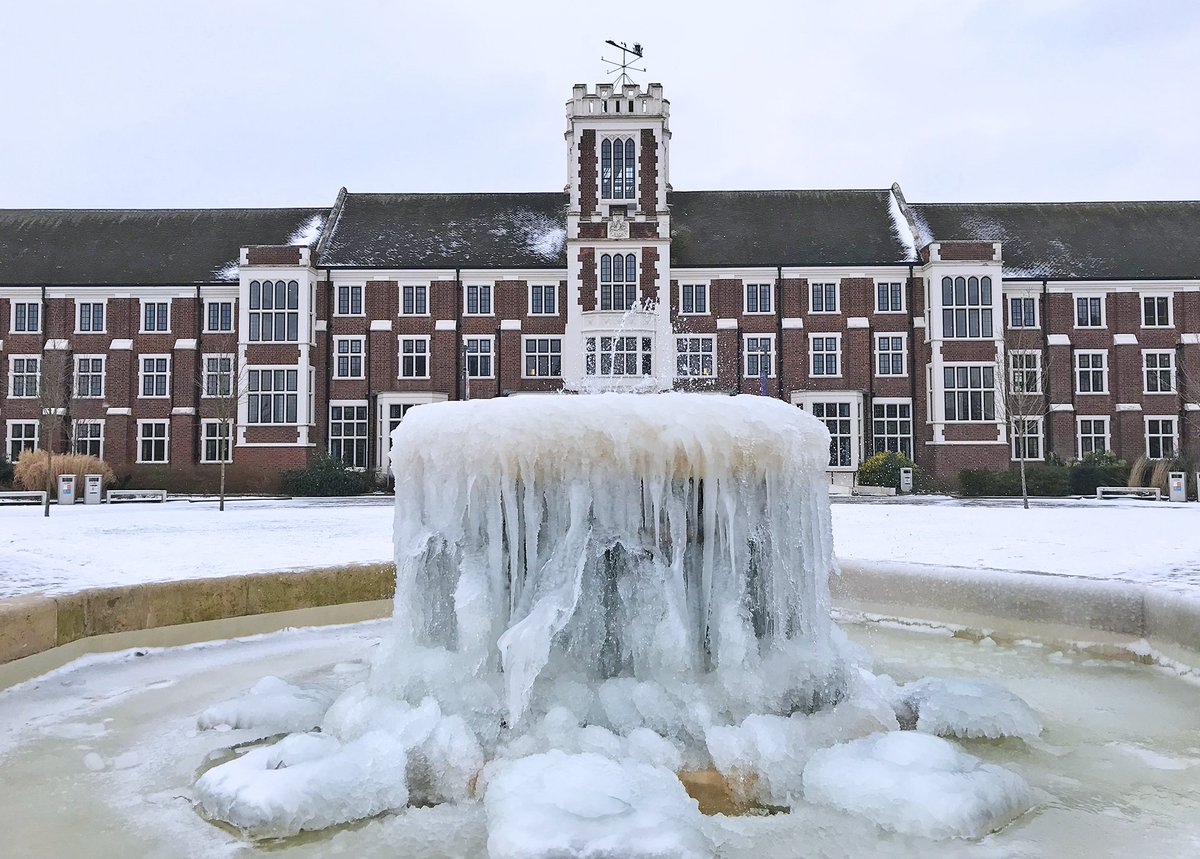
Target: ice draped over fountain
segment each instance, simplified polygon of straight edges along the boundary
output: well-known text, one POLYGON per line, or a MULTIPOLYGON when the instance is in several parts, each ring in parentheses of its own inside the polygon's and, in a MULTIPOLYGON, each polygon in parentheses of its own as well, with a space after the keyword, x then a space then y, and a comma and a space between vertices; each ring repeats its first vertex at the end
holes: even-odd
POLYGON ((396 491, 395 539, 397 570, 394 640, 375 682, 403 687, 409 656, 429 648, 450 651, 478 677, 503 671, 505 707, 510 722, 520 721, 538 677, 550 663, 593 678, 681 679, 723 669, 750 671, 771 655, 802 649, 814 663, 827 664, 832 646, 828 577, 834 566, 825 473, 830 439, 824 426, 801 410, 771 398, 673 393, 650 395, 535 396, 440 404, 411 410, 391 437, 396 491))

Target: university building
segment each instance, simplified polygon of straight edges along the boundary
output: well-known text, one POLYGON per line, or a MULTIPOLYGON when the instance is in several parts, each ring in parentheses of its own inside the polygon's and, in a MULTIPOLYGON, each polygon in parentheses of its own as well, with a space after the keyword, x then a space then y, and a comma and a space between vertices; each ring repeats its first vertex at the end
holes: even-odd
POLYGON ((1200 410, 1194 390, 1200 375, 1200 202, 925 204, 908 202, 900 189, 787 191, 674 191, 669 178, 671 134, 663 87, 575 86, 566 107, 567 184, 564 192, 428 194, 340 192, 331 206, 300 209, 111 210, 0 210, 0 425, 8 458, 42 442, 43 414, 55 413, 64 431, 51 445, 99 454, 118 470, 200 467, 223 458, 266 474, 300 466, 321 450, 366 470, 386 467, 389 434, 411 406, 445 400, 602 389, 764 394, 812 411, 831 430, 830 478, 844 482, 872 451, 902 449, 933 474, 952 478, 964 467, 1006 469, 1017 459, 1076 458, 1094 450, 1157 458, 1197 451, 1200 410), (1005 416, 1003 390, 1014 383, 1036 388, 1045 408, 1013 429, 1005 416))

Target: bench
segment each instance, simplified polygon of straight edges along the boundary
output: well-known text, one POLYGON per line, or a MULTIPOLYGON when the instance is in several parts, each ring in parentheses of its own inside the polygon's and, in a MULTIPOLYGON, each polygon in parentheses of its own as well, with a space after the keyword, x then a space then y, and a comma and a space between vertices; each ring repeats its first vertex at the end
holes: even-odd
POLYGON ((123 502, 166 502, 167 492, 163 489, 125 489, 123 490, 109 490, 106 495, 106 500, 109 504, 123 502))
POLYGON ((35 504, 44 505, 48 494, 44 491, 6 491, 0 493, 0 503, 7 504, 35 504))
POLYGON ((1107 497, 1129 496, 1138 497, 1146 497, 1156 501, 1161 499, 1161 490, 1156 487, 1101 486, 1100 486, 1096 490, 1096 499, 1101 500, 1107 497))

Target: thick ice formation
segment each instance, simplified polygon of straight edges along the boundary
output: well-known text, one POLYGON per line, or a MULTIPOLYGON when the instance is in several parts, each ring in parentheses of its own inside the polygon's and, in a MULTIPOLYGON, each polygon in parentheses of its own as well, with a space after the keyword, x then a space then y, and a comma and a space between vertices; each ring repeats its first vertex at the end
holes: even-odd
POLYGON ((488 817, 488 853, 491 859, 708 859, 713 853, 702 832, 700 809, 671 770, 643 763, 621 763, 597 754, 569 754, 553 751, 497 764, 497 773, 490 779, 484 802, 488 817))
POLYGON ((897 731, 877 734, 821 750, 813 754, 803 772, 804 799, 865 816, 883 828, 906 834, 938 839, 951 837, 978 838, 1005 825, 1033 805, 1033 791, 1019 774, 1000 766, 985 763, 946 740, 922 733, 897 731))
POLYGON ((246 695, 211 706, 202 712, 196 721, 200 729, 209 729, 224 725, 236 729, 257 729, 265 735, 307 731, 319 726, 333 699, 333 693, 329 690, 313 688, 300 688, 271 675, 261 679, 246 695))
MULTIPOLYGON (((503 670, 506 717, 516 724, 529 706, 536 680, 555 654, 559 671, 569 667, 594 680, 615 676, 680 678, 726 667, 751 672, 767 657, 800 641, 809 661, 831 659, 828 578, 833 562, 824 474, 828 455, 828 432, 804 412, 772 398, 686 394, 640 395, 602 394, 445 403, 411 410, 393 435, 396 485, 396 626, 392 664, 372 681, 403 690, 411 685, 411 655, 420 648, 445 649, 476 677, 503 670)), ((829 674, 828 662, 813 669, 829 674)))
POLYGON ((984 681, 962 678, 935 678, 931 677, 908 683, 899 689, 898 696, 902 711, 906 708, 915 718, 915 728, 919 731, 945 737, 998 739, 1007 735, 1032 740, 1041 733, 1040 719, 1026 702, 1008 690, 984 681))

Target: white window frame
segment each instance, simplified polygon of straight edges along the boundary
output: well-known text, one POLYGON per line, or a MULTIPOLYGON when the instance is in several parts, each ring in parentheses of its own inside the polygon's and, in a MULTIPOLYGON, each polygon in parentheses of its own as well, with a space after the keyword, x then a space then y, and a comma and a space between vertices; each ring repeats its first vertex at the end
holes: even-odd
POLYGON ((463 336, 461 341, 464 352, 464 358, 463 367, 468 379, 482 380, 495 379, 496 360, 494 335, 476 335, 470 334, 463 336), (489 371, 486 375, 469 373, 471 356, 486 356, 489 371), (467 341, 487 342, 487 352, 473 352, 466 351, 467 341))
MULTIPOLYGON (((1179 453, 1179 421, 1177 415, 1144 415, 1144 433, 1146 457, 1153 459, 1175 458, 1179 453), (1170 421, 1172 429, 1171 436, 1171 453, 1167 456, 1156 457, 1152 455, 1150 425, 1152 421, 1170 421)), ((1155 437, 1161 439, 1166 437, 1159 433, 1155 437)))
POLYGON ((431 339, 429 335, 399 335, 398 340, 398 379, 429 379, 431 368, 431 339), (404 347, 405 341, 423 342, 424 346, 423 352, 414 352, 409 354, 416 355, 423 354, 425 359, 425 373, 421 375, 414 374, 410 375, 404 374, 404 347))
POLYGON ((1103 426, 1104 451, 1111 451, 1111 421, 1109 416, 1101 415, 1078 415, 1076 419, 1076 454, 1081 461, 1086 454, 1099 450, 1094 446, 1094 440, 1097 436, 1094 429, 1086 436, 1093 441, 1093 451, 1083 451, 1083 421, 1101 422, 1103 426))
MULTIPOLYGON (((808 310, 810 314, 819 315, 840 315, 842 305, 840 295, 840 279, 833 280, 811 280, 808 285, 808 310), (830 310, 827 306, 821 310, 816 310, 815 291, 819 286, 823 288, 833 286, 834 308, 830 310)), ((823 304, 825 304, 824 298, 828 296, 823 290, 823 304)))
POLYGON ((1177 383, 1176 353, 1172 349, 1146 349, 1141 351, 1141 372, 1143 387, 1143 393, 1147 395, 1172 394, 1178 394, 1177 383), (1170 376, 1170 388, 1152 391, 1148 383, 1152 370, 1146 365, 1150 356, 1160 357, 1167 356, 1169 367, 1155 367, 1152 371, 1160 373, 1164 370, 1169 370, 1170 376))
POLYGON ((41 379, 43 367, 43 359, 42 355, 18 354, 9 356, 7 397, 11 399, 24 399, 33 400, 39 397, 42 386, 41 379), (15 366, 18 361, 26 362, 31 361, 35 362, 36 369, 33 373, 29 372, 28 365, 24 366, 19 374, 15 366), (19 395, 14 393, 16 386, 15 382, 18 375, 24 379, 22 386, 26 392, 19 395), (29 393, 28 381, 32 376, 33 382, 33 392, 29 393))
POLYGON ((943 364, 942 393, 942 400, 940 408, 944 422, 958 424, 994 424, 1000 411, 998 393, 995 380, 996 364, 983 362, 954 362, 943 364), (968 395, 968 416, 964 418, 959 416, 956 400, 955 417, 951 418, 945 404, 946 394, 964 392, 968 395), (980 418, 970 416, 971 410, 970 395, 976 391, 980 392, 980 418), (968 385, 964 388, 957 387, 957 376, 959 368, 965 368, 968 372, 968 385), (981 385, 978 389, 970 385, 970 371, 976 368, 980 369, 981 385), (953 389, 945 384, 945 371, 954 371, 956 380, 953 389), (987 388, 984 378, 989 371, 993 376, 993 385, 987 388), (988 417, 988 393, 992 395, 991 411, 993 416, 988 417))
MULTIPOLYGON (((257 278, 250 282, 246 308, 247 329, 245 333, 246 341, 255 344, 292 343, 303 342, 299 326, 301 284, 298 278, 257 278), (277 288, 281 283, 284 288, 284 307, 278 307, 274 299, 277 288), (275 337, 276 323, 281 317, 284 322, 284 336, 280 338, 275 337), (264 307, 263 297, 267 294, 263 289, 269 286, 272 299, 270 308, 264 307), (291 294, 295 285, 296 307, 291 307, 291 294), (258 289, 259 305, 254 307, 255 289, 256 285, 258 289), (295 336, 290 332, 294 322, 295 336)), ((312 320, 315 309, 312 303, 312 289, 309 289, 309 335, 312 330, 312 320)))
POLYGON ((1073 358, 1074 393, 1080 396, 1103 395, 1109 394, 1109 363, 1107 350, 1086 349, 1076 351, 1073 358), (1081 374, 1085 372, 1091 374, 1098 371, 1102 372, 1103 390, 1095 390, 1083 391, 1080 383, 1082 378, 1081 374), (1085 369, 1080 367, 1080 358, 1085 355, 1090 356, 1103 355, 1103 365, 1099 368, 1091 366, 1085 369))
POLYGON ((1107 328, 1107 301, 1105 293, 1085 292, 1083 293, 1072 293, 1072 317, 1074 329, 1091 330, 1099 330, 1107 328), (1079 312, 1078 305, 1081 300, 1089 300, 1089 320, 1090 318, 1090 301, 1099 300, 1100 322, 1096 325, 1089 324, 1085 325, 1079 325, 1079 312))
POLYGON ((1013 330, 1031 330, 1040 328, 1040 302, 1037 296, 1027 294, 1011 293, 1005 296, 1007 317, 1006 322, 1006 328, 1013 330), (1032 323, 1018 326, 1013 324, 1014 316, 1012 310, 1014 301, 1028 302, 1032 309, 1032 323))
POLYGON ((172 380, 173 370, 171 353, 160 353, 156 354, 137 354, 138 378, 137 399, 169 399, 172 394, 172 380), (156 361, 166 359, 166 370, 164 375, 155 370, 150 375, 156 376, 165 375, 165 394, 145 394, 145 381, 147 377, 145 366, 145 361, 150 360, 156 361))
POLYGON ((528 315, 540 317, 554 317, 559 316, 559 284, 531 283, 528 287, 528 315), (534 310, 534 297, 535 291, 540 293, 542 301, 542 310, 534 310), (545 310, 546 303, 545 299, 547 294, 552 295, 554 309, 551 313, 545 310))
MULTIPOLYGON (((107 381, 106 377, 107 371, 107 356, 100 354, 75 354, 73 358, 74 370, 72 378, 72 399, 102 399, 106 396, 107 381), (100 360, 100 370, 98 374, 100 378, 100 391, 97 395, 92 393, 80 394, 80 361, 90 361, 100 360)), ((89 369, 86 375, 91 376, 98 375, 89 369)))
POLYGON ((522 335, 522 350, 521 379, 557 379, 562 378, 562 364, 564 335, 559 334, 547 334, 543 335, 522 335), (557 355, 559 366, 559 374, 549 372, 545 375, 530 375, 528 371, 529 357, 535 358, 535 367, 545 357, 548 371, 553 370, 553 359, 557 355), (547 343, 547 351, 543 352, 538 350, 537 342, 542 340, 551 341, 558 340, 558 347, 555 351, 552 341, 547 343), (532 354, 529 345, 532 341, 534 345, 532 354))
POLYGON ((679 283, 678 311, 679 315, 692 316, 705 316, 710 315, 709 288, 708 282, 679 283), (692 305, 692 310, 685 309, 689 291, 692 305), (704 309, 696 309, 701 302, 704 309))
POLYGON ((590 331, 583 339, 584 355, 584 373, 590 378, 636 379, 654 375, 655 339, 651 333, 644 331, 590 331), (610 369, 615 369, 617 355, 622 356, 622 362, 627 368, 631 359, 636 372, 602 373, 605 356, 609 357, 610 369), (634 340, 633 349, 628 348, 628 344, 622 342, 623 348, 618 349, 616 341, 634 340), (603 351, 604 339, 610 339, 611 349, 607 352, 603 351), (589 372, 589 356, 591 360, 591 371, 589 372))
POLYGON ((1007 381, 1011 393, 1018 395, 1039 395, 1043 393, 1042 376, 1042 353, 1038 350, 1010 350, 1008 354, 1007 381), (1024 382, 1018 384, 1018 374, 1023 374, 1027 382, 1030 374, 1033 374, 1035 389, 1027 389, 1024 382), (1034 359, 1032 368, 1028 361, 1030 356, 1034 359), (1022 359, 1020 368, 1017 359, 1022 359))
POLYGON ((604 312, 625 312, 637 305, 640 289, 641 261, 631 248, 630 250, 616 250, 602 254, 596 259, 597 283, 597 309, 604 312), (627 279, 628 270, 627 259, 630 255, 634 258, 634 278, 627 279), (609 280, 603 280, 603 258, 609 256, 609 280), (621 260, 621 277, 617 280, 613 274, 615 270, 614 260, 621 260), (632 286, 632 300, 625 306, 632 286), (606 288, 609 307, 605 307, 606 288), (616 301, 618 291, 620 289, 620 301, 616 301))
MULTIPOLYGON (((170 464, 170 419, 145 419, 137 421, 136 450, 136 462, 140 464, 170 464), (162 439, 163 447, 163 459, 143 459, 143 442, 148 439, 144 434, 144 428, 150 425, 162 425, 165 429, 162 439)), ((158 441, 158 437, 151 437, 150 441, 158 441)))
POLYGON ((12 300, 9 305, 10 311, 10 333, 19 334, 40 334, 42 330, 42 306, 40 301, 22 301, 12 300), (26 328, 22 329, 16 328, 17 320, 17 306, 26 306, 26 328), (37 326, 32 329, 28 327, 28 307, 36 307, 37 317, 37 326))
MULTIPOLYGON (((989 340, 995 338, 996 324, 994 303, 998 292, 1003 300, 1002 283, 993 280, 990 274, 968 274, 944 275, 938 288, 942 315, 941 322, 942 338, 948 340, 989 340), (973 303, 970 299, 972 281, 977 281, 978 300, 973 303), (970 334, 970 322, 973 317, 977 321, 978 333, 970 334), (962 302, 959 301, 959 284, 962 280, 962 302), (947 287, 951 299, 947 302, 947 287)), ((1001 318, 1001 331, 1004 322, 1001 318)))
POLYGON ((1169 292, 1141 292, 1139 296, 1139 315, 1140 327, 1148 329, 1159 329, 1172 328, 1174 324, 1174 294, 1169 292), (1146 299, 1166 299, 1167 315, 1167 322, 1150 325, 1146 323, 1145 303, 1146 299))
POLYGON ((844 364, 842 350, 842 336, 840 332, 814 332, 809 334, 808 363, 808 374, 810 378, 829 379, 843 378, 844 364), (829 355, 833 353, 836 364, 837 373, 820 372, 815 372, 815 359, 818 354, 815 349, 815 343, 817 339, 826 340, 831 339, 835 340, 836 349, 832 351, 824 347, 819 353, 827 359, 825 365, 827 369, 827 360, 829 355))
MULTIPOLYGON (((107 301, 103 299, 75 299, 75 334, 107 334, 107 323, 108 319, 107 308, 107 301), (84 305, 90 308, 98 304, 101 308, 101 318, 102 326, 98 329, 90 327, 86 329, 82 327, 83 316, 82 312, 84 305)), ((92 322, 89 317, 89 327, 92 322)))
POLYGON ((98 459, 104 460, 105 421, 101 419, 77 419, 72 421, 71 447, 73 453, 84 453, 94 456, 98 459), (83 452, 79 450, 80 430, 81 426, 99 427, 98 439, 87 438, 88 441, 98 441, 97 451, 93 454, 91 451, 83 452))
MULTIPOLYGON (((234 331, 237 325, 236 312, 236 304, 233 300, 223 299, 207 299, 204 303, 203 311, 204 315, 202 333, 219 334, 228 334, 234 331), (228 304, 230 311, 228 328, 214 328, 210 327, 211 312, 210 308, 223 306, 228 304)), ((218 308, 217 314, 219 325, 221 313, 218 308)))
POLYGON ((490 283, 463 284, 463 315, 475 317, 479 316, 488 317, 495 315, 495 285, 490 283), (469 310, 471 290, 476 290, 476 311, 469 310), (479 309, 483 304, 483 298, 486 293, 488 307, 486 311, 479 309))
POLYGON ((777 369, 777 347, 776 334, 751 333, 743 336, 742 351, 742 376, 746 379, 757 379, 761 378, 760 372, 750 372, 750 362, 751 358, 761 359, 762 353, 761 348, 750 349, 751 340, 760 341, 765 340, 770 344, 767 356, 768 364, 767 378, 775 378, 777 369))
POLYGON ((874 345, 873 366, 874 374, 878 377, 896 378, 908 376, 908 351, 907 332, 897 331, 877 331, 874 335, 874 345), (891 372, 891 362, 889 362, 889 372, 881 372, 879 359, 883 352, 880 347, 880 341, 883 337, 889 339, 898 338, 900 342, 900 350, 888 349, 886 354, 893 355, 900 353, 900 372, 891 372))
MULTIPOLYGON (((914 438, 913 404, 911 398, 892 398, 876 397, 871 402, 870 423, 871 452, 876 453, 894 450, 903 453, 911 458, 913 454, 914 438), (896 406, 896 417, 888 417, 887 406, 896 406), (881 417, 875 417, 875 407, 883 407, 885 414, 881 417), (908 433, 903 433, 900 429, 901 422, 908 422, 908 433), (888 423, 896 423, 896 433, 888 432, 888 423), (901 416, 899 407, 908 407, 908 417, 901 416), (876 430, 877 423, 884 423, 884 432, 879 434, 876 430), (886 439, 896 439, 896 447, 891 447, 886 443, 886 439), (881 447, 877 441, 885 438, 885 444, 881 447), (902 444, 907 440, 907 450, 902 444)), ((868 419, 864 415, 864 423, 868 419)))
POLYGON ((1045 460, 1045 447, 1044 418, 1040 416, 1022 417, 1010 417, 1009 421, 1010 439, 1010 459, 1015 462, 1022 461, 1031 462, 1045 460), (1035 441, 1037 445, 1037 456, 1029 456, 1029 441, 1035 441), (1036 432, 1019 431, 1031 426, 1036 432))
MULTIPOLYGON (((139 309, 139 334, 169 334, 172 330, 172 303, 171 299, 145 298, 140 300, 139 309), (166 319, 165 328, 156 327, 151 329, 146 328, 146 309, 148 305, 158 305, 166 304, 166 319)), ((155 314, 157 324, 157 310, 155 314)))
POLYGON ((236 390, 235 381, 236 355, 228 353, 204 353, 201 357, 201 398, 208 399, 214 399, 234 396, 241 393, 236 390), (216 372, 209 370, 209 360, 228 360, 230 368, 227 373, 220 369, 220 363, 216 372), (220 377, 228 375, 228 393, 221 393, 220 377), (209 393, 209 379, 217 376, 217 393, 209 393))
POLYGON ((36 450, 40 449, 40 420, 8 419, 6 423, 6 437, 4 454, 11 462, 15 463, 19 457, 20 452, 26 449, 36 450), (32 439, 23 436, 20 440, 22 446, 18 449, 14 448, 14 438, 13 431, 16 426, 33 427, 32 439), (28 446, 31 441, 32 446, 28 446))
POLYGON ((428 283, 403 283, 399 285, 398 306, 397 315, 401 317, 430 317, 430 297, 432 286, 428 283), (404 310, 405 289, 412 289, 413 299, 413 312, 409 313, 404 310), (418 295, 420 291, 424 291, 424 312, 417 312, 418 303, 418 295))
MULTIPOLYGON (((302 384, 299 368, 295 365, 251 365, 246 367, 246 426, 295 426, 307 423, 300 409, 301 403, 299 395, 302 384), (283 420, 261 421, 261 398, 265 394, 273 397, 281 394, 284 398, 283 420), (290 396, 295 398, 296 420, 287 420, 287 403, 290 396), (274 389, 274 374, 279 371, 284 371, 284 389, 274 389), (265 390, 261 384, 263 372, 271 373, 272 387, 265 390), (296 390, 287 389, 287 373, 294 373, 296 377, 296 390), (251 404, 258 396, 258 416, 260 420, 252 420, 251 404), (257 373, 258 389, 252 387, 257 373)), ((273 418, 278 413, 274 406, 274 398, 270 411, 273 418)), ((312 385, 309 385, 309 404, 311 408, 312 385)))
POLYGON ((906 292, 904 280, 879 278, 874 281, 874 299, 873 304, 875 313, 880 315, 893 314, 902 314, 907 312, 906 292), (898 309, 891 309, 891 285, 899 285, 900 306, 898 309), (889 309, 881 309, 879 305, 880 287, 884 285, 888 286, 888 299, 889 309))
POLYGON ((742 291, 743 303, 743 314, 748 315, 774 315, 775 295, 774 282, 758 282, 744 282, 742 291), (751 289, 756 290, 756 302, 759 308, 751 311, 749 298, 751 289), (766 292, 768 309, 762 310, 762 296, 766 292))
MULTIPOLYGON (((596 189, 598 200, 603 203, 636 207, 639 199, 640 178, 641 136, 635 132, 612 133, 597 135, 595 156, 597 177, 596 189), (627 189, 622 197, 604 196, 603 161, 603 143, 608 140, 610 147, 617 138, 621 140, 624 148, 626 142, 634 143, 634 168, 631 180, 622 182, 623 188, 627 189)), ((616 181, 609 180, 610 190, 615 191, 616 181)), ((625 156, 623 148, 621 169, 624 169, 625 156)))
POLYGON ((330 456, 344 463, 353 470, 364 471, 370 466, 370 403, 366 400, 330 400, 327 418, 327 428, 326 449, 330 456), (362 434, 347 435, 343 432, 335 436, 334 431, 334 408, 362 410, 363 418, 359 420, 357 414, 350 420, 345 419, 344 411, 341 419, 336 422, 344 428, 346 424, 362 425, 362 434), (334 455, 333 446, 336 439, 344 444, 348 441, 355 443, 361 442, 362 462, 349 462, 343 457, 334 455))
POLYGON ((796 403, 831 430, 830 454, 826 469, 832 472, 851 472, 856 470, 860 464, 863 445, 864 421, 861 398, 854 396, 847 397, 844 392, 806 392, 802 401, 796 403), (842 406, 848 406, 848 416, 819 414, 818 416, 816 406, 837 406, 840 412, 842 406), (829 428, 828 420, 848 420, 848 434, 844 435, 829 428), (842 450, 838 443, 841 438, 849 440, 847 449, 849 462, 845 465, 840 462, 842 450), (836 448, 839 461, 835 466, 832 461, 835 455, 836 448))
POLYGON ((236 420, 207 418, 201 420, 200 451, 200 462, 207 464, 232 463, 235 440, 235 432, 236 420), (208 446, 210 441, 217 444, 218 458, 211 458, 208 454, 208 446), (208 437, 210 427, 217 427, 219 432, 212 438, 208 437), (221 442, 224 441, 226 455, 224 459, 220 459, 221 442), (224 428, 227 432, 221 433, 218 428, 224 428))
POLYGON ((361 335, 334 335, 333 340, 333 354, 332 379, 337 380, 361 380, 366 378, 366 337, 361 335), (353 367, 353 357, 359 358, 359 372, 355 374, 350 372, 344 375, 340 372, 341 357, 345 357, 348 371, 353 367), (342 342, 356 342, 359 347, 358 352, 350 351, 343 356, 339 348, 342 342))
POLYGON ((331 315, 338 317, 362 317, 366 315, 365 300, 365 284, 337 284, 334 297, 334 306, 331 315), (345 312, 340 311, 343 290, 346 291, 347 304, 349 309, 345 312), (359 309, 356 313, 353 309, 354 305, 355 289, 357 292, 359 309))
POLYGON ((676 335, 675 340, 676 350, 675 377, 682 379, 715 379, 717 375, 717 364, 716 335, 688 334, 686 335, 676 335), (680 372, 682 365, 681 360, 687 358, 690 367, 691 360, 694 355, 701 370, 697 373, 687 372, 680 372), (697 351, 687 350, 681 351, 681 346, 694 341, 702 347, 697 351), (703 370, 704 366, 704 358, 707 354, 709 359, 711 372, 705 374, 703 370), (708 346, 707 351, 703 347, 706 342, 708 346))

